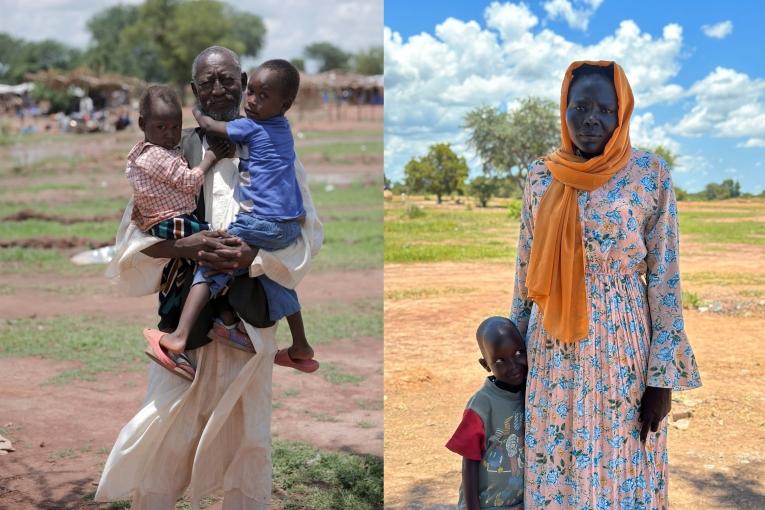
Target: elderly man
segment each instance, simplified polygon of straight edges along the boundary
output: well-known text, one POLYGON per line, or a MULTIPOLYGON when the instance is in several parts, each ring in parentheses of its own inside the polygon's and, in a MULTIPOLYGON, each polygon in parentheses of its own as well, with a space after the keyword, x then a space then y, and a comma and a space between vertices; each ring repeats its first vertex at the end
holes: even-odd
MULTIPOLYGON (((300 241, 289 248, 273 253, 258 251, 237 240, 215 232, 201 232, 179 240, 162 240, 144 235, 130 221, 132 201, 128 204, 118 235, 116 256, 106 273, 126 294, 137 295, 179 289, 180 302, 162 301, 159 329, 174 330, 191 278, 162 270, 170 258, 194 259, 216 271, 249 267, 249 274, 234 280, 228 295, 231 304, 242 319, 255 348, 255 355, 207 339, 215 303, 202 313, 189 340, 187 354, 197 365, 196 379, 191 384, 154 363, 150 363, 148 391, 141 409, 120 433, 105 466, 96 495, 96 502, 132 498, 134 509, 171 509, 188 486, 195 508, 202 496, 218 489, 224 490, 224 509, 265 509, 270 507, 271 481, 271 375, 275 351, 275 326, 268 321, 268 305, 257 277, 263 274, 285 286, 294 287, 304 275, 322 240, 322 228, 315 213, 301 162, 296 161, 296 170, 307 214, 300 241)), ((237 118, 246 79, 236 54, 223 47, 210 47, 200 53, 192 65, 192 89, 203 111, 219 121, 237 118)), ((224 229, 239 210, 233 192, 238 179, 237 160, 222 160, 206 177, 196 214, 217 229, 224 229)), ((205 133, 198 128, 184 130, 181 145, 189 165, 199 163, 208 145, 205 133)))

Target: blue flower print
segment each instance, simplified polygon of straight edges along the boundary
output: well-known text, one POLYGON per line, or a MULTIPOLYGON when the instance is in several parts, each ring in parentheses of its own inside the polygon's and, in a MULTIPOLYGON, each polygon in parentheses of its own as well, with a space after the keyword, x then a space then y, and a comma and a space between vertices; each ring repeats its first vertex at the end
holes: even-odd
POLYGON ((609 500, 601 495, 598 500, 596 508, 598 509, 596 510, 608 510, 611 508, 611 504, 609 500))
POLYGON ((676 318, 673 322, 672 327, 676 330, 682 330, 684 327, 684 322, 682 318, 676 318))
POLYGON ((627 493, 631 493, 636 487, 636 482, 634 478, 629 478, 625 480, 624 480, 619 488, 620 492, 627 493))
POLYGON ((651 176, 644 176, 640 181, 641 184, 646 192, 652 192, 657 190, 657 185, 655 177, 651 176))
POLYGON ((676 255, 675 251, 671 250, 667 249, 669 250, 666 250, 664 260, 666 263, 670 263, 676 260, 676 255))
POLYGON ((622 224, 622 217, 618 211, 614 210, 606 213, 606 216, 613 224, 620 225, 622 224))
POLYGON ((660 350, 657 357, 660 361, 671 362, 674 358, 674 349, 670 347, 665 347, 660 350))
POLYGON ((566 403, 561 403, 557 406, 556 410, 557 414, 563 418, 567 416, 569 411, 568 406, 566 403))
POLYGON ((632 191, 630 195, 630 204, 633 206, 639 206, 643 203, 642 202, 638 193, 634 191, 632 191))
POLYGON ((553 470, 548 471, 546 479, 547 483, 553 485, 557 483, 559 476, 559 472, 555 469, 551 469, 553 470))
POLYGON ((667 331, 661 331, 656 337, 656 343, 660 345, 666 343, 670 338, 670 333, 667 331))
POLYGON ((638 223, 636 219, 632 216, 628 218, 627 222, 627 226, 628 230, 632 232, 636 231, 638 227, 638 223))
POLYGON ((666 283, 670 288, 674 289, 678 286, 680 282, 680 278, 678 273, 676 273, 676 274, 668 279, 666 283))
POLYGON ((534 435, 530 433, 527 433, 525 437, 525 442, 527 447, 533 448, 537 446, 537 441, 534 435))
POLYGON ((646 155, 636 159, 635 162, 640 168, 648 168, 650 164, 650 157, 646 155))
POLYGON ((672 188, 672 184, 670 179, 668 178, 667 178, 662 181, 662 187, 664 190, 668 190, 672 188))
POLYGON ((661 300, 661 302, 664 306, 671 307, 677 307, 677 299, 675 294, 671 293, 664 295, 661 300))

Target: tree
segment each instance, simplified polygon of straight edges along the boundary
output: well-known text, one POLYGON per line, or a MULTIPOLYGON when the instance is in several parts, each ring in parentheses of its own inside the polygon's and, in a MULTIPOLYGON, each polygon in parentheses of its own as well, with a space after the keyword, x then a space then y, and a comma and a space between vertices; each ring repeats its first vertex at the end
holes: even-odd
POLYGON ((469 191, 471 195, 477 198, 481 207, 486 207, 490 198, 496 194, 498 190, 498 183, 495 177, 482 175, 476 177, 469 182, 469 191))
POLYGON ((255 56, 263 45, 266 31, 265 25, 259 16, 237 10, 218 0, 146 0, 138 7, 123 6, 111 7, 95 15, 88 23, 94 42, 88 50, 89 60, 97 70, 108 70, 136 76, 148 81, 170 81, 182 89, 189 80, 191 64, 198 53, 205 48, 214 45, 223 45, 243 56, 255 56))
POLYGON ((468 168, 464 158, 456 155, 451 149, 450 144, 441 143, 430 146, 427 155, 421 158, 410 160, 405 167, 405 183, 408 190, 415 193, 421 192, 432 193, 436 195, 438 204, 442 203, 442 196, 461 190, 468 173, 468 168))
POLYGON ((353 68, 357 73, 367 75, 378 75, 383 74, 384 70, 383 60, 384 60, 382 46, 377 46, 368 49, 368 50, 359 52, 353 56, 353 68))
POLYGON ((519 107, 512 111, 502 112, 496 108, 483 106, 472 110, 465 116, 464 126, 470 133, 468 143, 482 161, 484 172, 506 177, 519 189, 523 189, 528 165, 536 159, 547 154, 560 145, 560 127, 558 105, 552 101, 534 97, 530 97, 521 101, 519 107))
POLYGON ((722 200, 730 198, 735 198, 740 196, 740 186, 739 182, 732 179, 726 179, 720 183, 710 183, 705 186, 704 195, 708 200, 722 200))
POLYGON ((302 58, 294 58, 290 59, 290 61, 299 71, 304 72, 305 70, 305 60, 302 58))
POLYGON ((304 51, 305 55, 308 59, 317 60, 320 62, 319 72, 324 72, 334 70, 344 70, 348 69, 351 55, 345 52, 339 48, 328 42, 317 42, 306 47, 304 51))
POLYGON ((0 77, 5 81, 16 83, 24 81, 26 73, 52 68, 67 70, 73 69, 82 63, 82 55, 80 51, 53 40, 48 39, 41 41, 29 42, 14 38, 6 34, 0 33, 0 77))
POLYGON ((662 145, 657 145, 653 150, 653 152, 662 158, 668 165, 670 169, 674 169, 677 161, 677 155, 667 148, 662 145))

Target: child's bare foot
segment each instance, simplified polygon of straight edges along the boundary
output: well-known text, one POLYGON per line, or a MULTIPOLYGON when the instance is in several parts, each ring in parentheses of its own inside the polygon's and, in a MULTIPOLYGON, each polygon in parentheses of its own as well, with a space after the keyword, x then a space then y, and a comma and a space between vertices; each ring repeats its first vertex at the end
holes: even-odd
POLYGON ((314 351, 310 345, 305 340, 301 342, 294 340, 292 346, 288 348, 288 353, 290 358, 294 360, 310 360, 314 358, 314 351))
POLYGON ((168 350, 172 352, 181 353, 185 351, 186 339, 177 335, 176 333, 168 333, 164 334, 160 340, 160 345, 168 350))

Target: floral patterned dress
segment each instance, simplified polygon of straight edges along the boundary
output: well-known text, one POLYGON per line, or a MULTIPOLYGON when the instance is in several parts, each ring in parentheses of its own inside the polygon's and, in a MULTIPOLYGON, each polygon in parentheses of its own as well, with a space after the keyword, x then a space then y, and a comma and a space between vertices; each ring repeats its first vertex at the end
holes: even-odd
POLYGON ((526 277, 538 206, 553 177, 541 159, 530 166, 524 195, 511 317, 526 339, 530 366, 527 385, 526 428, 525 508, 600 510, 668 509, 667 420, 642 444, 639 438, 638 406, 646 385, 680 390, 694 388, 701 384, 694 356, 684 331, 678 261, 677 209, 670 174, 665 161, 650 153, 634 149, 629 163, 600 188, 591 192, 578 192, 579 213, 584 239, 586 285, 590 314, 588 338, 575 343, 563 343, 546 333, 538 307, 527 299, 526 277))

